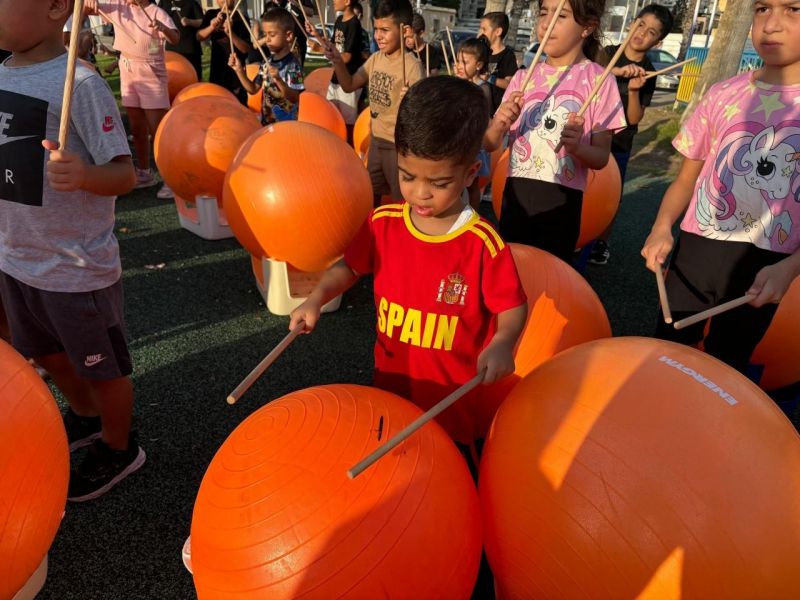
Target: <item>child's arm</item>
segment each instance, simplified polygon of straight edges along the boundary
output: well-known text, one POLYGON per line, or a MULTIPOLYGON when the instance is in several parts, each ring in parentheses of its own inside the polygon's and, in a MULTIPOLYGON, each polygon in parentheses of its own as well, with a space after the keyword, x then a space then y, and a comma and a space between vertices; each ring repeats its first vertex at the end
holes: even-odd
POLYGON ((775 264, 762 268, 758 273, 753 284, 746 294, 756 294, 756 298, 749 304, 758 307, 771 303, 778 303, 784 295, 795 278, 800 277, 800 249, 793 254, 775 264))
POLYGON ((155 29, 162 34, 169 44, 176 45, 180 40, 180 35, 179 31, 171 28, 161 22, 162 21, 155 20, 151 26, 155 29))
POLYGON ((515 367, 514 360, 514 349, 518 339, 524 328, 529 310, 526 304, 522 304, 516 307, 499 313, 497 317, 497 330, 489 343, 478 356, 477 365, 478 373, 485 367, 487 371, 482 383, 486 386, 513 373, 515 367))
POLYGON ((512 79, 512 76, 508 76, 503 78, 499 78, 495 80, 494 85, 499 88, 504 90, 507 89, 512 79))
POLYGON ((641 252, 646 261, 647 268, 653 271, 663 265, 673 245, 672 227, 690 203, 696 181, 704 165, 704 161, 685 158, 676 179, 666 191, 654 224, 641 252))
POLYGON ((326 57, 333 65, 339 84, 344 92, 349 93, 366 86, 368 82, 368 77, 363 66, 354 74, 349 73, 341 55, 332 43, 323 41, 323 48, 326 57))
POLYGON ((49 183, 54 190, 62 192, 72 192, 78 190, 83 190, 101 196, 114 196, 126 194, 132 190, 136 180, 133 164, 130 156, 119 156, 102 165, 88 165, 77 154, 66 151, 58 150, 58 142, 45 140, 41 144, 50 152, 47 167, 47 174, 49 183))
POLYGON ((319 319, 322 307, 330 301, 346 291, 359 279, 359 275, 348 266, 344 259, 340 260, 326 270, 321 279, 305 302, 292 312, 289 329, 293 330, 300 321, 305 321, 305 331, 310 332, 314 329, 319 319))
POLYGON ((301 90, 298 90, 291 87, 281 78, 278 68, 270 65, 269 69, 272 79, 286 99, 293 104, 298 103, 301 90))
POLYGON ((198 41, 203 42, 207 40, 218 30, 223 27, 223 23, 225 22, 224 13, 220 12, 217 16, 213 18, 208 26, 198 30, 196 37, 198 41))
POLYGON ((498 108, 484 136, 483 143, 483 148, 491 153, 502 145, 505 136, 513 124, 520 117, 523 102, 522 93, 518 91, 510 93, 509 99, 501 104, 498 108))
POLYGON ((240 60, 235 53, 230 53, 228 65, 233 69, 244 89, 251 95, 256 94, 260 87, 254 81, 249 79, 243 66, 242 65, 240 60))
POLYGON ((638 76, 628 81, 628 101, 626 115, 628 125, 637 125, 643 118, 645 109, 641 102, 641 90, 646 82, 643 76, 638 76))

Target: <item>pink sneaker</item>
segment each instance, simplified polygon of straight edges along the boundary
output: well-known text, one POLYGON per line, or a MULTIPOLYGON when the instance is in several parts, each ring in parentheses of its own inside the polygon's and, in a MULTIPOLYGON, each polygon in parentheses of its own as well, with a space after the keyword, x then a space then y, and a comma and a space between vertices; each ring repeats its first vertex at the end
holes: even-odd
POLYGON ((136 168, 136 183, 134 187, 136 189, 141 189, 151 187, 157 183, 151 169, 142 169, 136 168))

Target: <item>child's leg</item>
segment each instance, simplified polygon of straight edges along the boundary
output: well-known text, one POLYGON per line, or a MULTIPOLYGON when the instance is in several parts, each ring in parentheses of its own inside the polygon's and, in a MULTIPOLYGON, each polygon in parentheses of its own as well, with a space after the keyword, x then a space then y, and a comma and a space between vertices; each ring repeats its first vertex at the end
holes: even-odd
POLYGON ((389 193, 393 202, 401 202, 403 198, 399 182, 399 174, 396 148, 394 144, 386 141, 382 141, 378 144, 380 155, 380 160, 385 179, 389 187, 389 193))
POLYGON ((144 109, 144 113, 149 133, 154 137, 157 130, 167 111, 166 109, 144 109))
POLYGON ((391 189, 386 179, 382 165, 381 158, 381 152, 379 146, 380 140, 372 137, 370 141, 367 160, 367 167, 371 180, 373 191, 373 202, 375 207, 380 207, 382 195, 390 193, 391 189))
POLYGON ((137 161, 138 168, 145 170, 150 169, 150 142, 148 138, 148 124, 144 109, 136 107, 125 107, 127 113, 129 118, 129 124, 133 138, 134 147, 137 161))
POLYGON ((36 356, 35 359, 50 375, 57 388, 61 391, 75 414, 82 417, 95 417, 100 414, 93 400, 91 389, 87 381, 78 377, 66 353, 60 352, 53 354, 36 356))

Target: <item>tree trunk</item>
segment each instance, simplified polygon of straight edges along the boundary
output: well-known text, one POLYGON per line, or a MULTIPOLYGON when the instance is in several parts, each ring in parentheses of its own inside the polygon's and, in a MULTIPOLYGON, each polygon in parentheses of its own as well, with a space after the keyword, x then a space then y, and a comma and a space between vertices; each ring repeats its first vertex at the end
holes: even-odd
POLYGON ((682 38, 677 59, 679 62, 684 60, 692 38, 694 26, 694 21, 696 12, 701 0, 687 0, 685 6, 683 16, 681 23, 682 38))
POLYGON ((717 82, 727 79, 737 74, 741 60, 741 56, 746 43, 752 22, 752 0, 728 0, 726 9, 723 15, 706 59, 702 67, 699 79, 695 85, 690 102, 681 120, 689 115, 710 86, 717 82))
POLYGON ((509 30, 505 40, 505 45, 514 49, 517 49, 518 39, 518 31, 520 18, 522 13, 529 4, 529 0, 513 0, 509 18, 510 21, 509 30))
POLYGON ((506 3, 505 0, 487 0, 484 14, 492 12, 505 12, 506 3))

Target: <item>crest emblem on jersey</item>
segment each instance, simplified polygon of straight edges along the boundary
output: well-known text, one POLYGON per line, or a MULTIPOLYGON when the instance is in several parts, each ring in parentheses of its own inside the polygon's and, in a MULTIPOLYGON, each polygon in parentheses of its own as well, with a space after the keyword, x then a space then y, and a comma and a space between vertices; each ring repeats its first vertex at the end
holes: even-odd
POLYGON ((440 282, 436 301, 453 305, 458 304, 463 306, 465 302, 465 297, 469 286, 464 283, 465 277, 459 273, 453 273, 442 279, 440 282))

